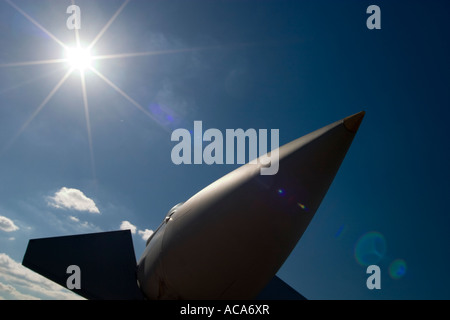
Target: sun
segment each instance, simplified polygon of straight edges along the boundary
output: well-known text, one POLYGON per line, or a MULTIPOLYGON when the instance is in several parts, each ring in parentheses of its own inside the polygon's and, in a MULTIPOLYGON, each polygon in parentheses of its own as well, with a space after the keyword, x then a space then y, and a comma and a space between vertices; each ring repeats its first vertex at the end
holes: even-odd
POLYGON ((36 108, 10 140, 0 151, 0 156, 12 145, 47 104, 66 81, 75 71, 79 71, 79 75, 81 83, 81 91, 85 115, 87 132, 90 152, 92 173, 95 181, 95 168, 94 153, 89 112, 89 107, 86 83, 85 71, 90 71, 92 74, 97 76, 144 114, 156 123, 162 126, 154 115, 131 97, 97 69, 95 65, 96 61, 108 59, 120 59, 178 52, 181 52, 185 50, 135 52, 127 53, 97 55, 93 54, 94 47, 115 20, 131 0, 124 0, 122 4, 108 21, 89 45, 85 46, 81 40, 78 29, 75 28, 75 41, 73 46, 64 43, 18 6, 11 0, 4 1, 25 17, 28 21, 34 25, 63 48, 62 57, 55 59, 37 60, 8 63, 1 63, 0 68, 55 64, 63 63, 67 65, 67 71, 48 94, 45 98, 36 108))
POLYGON ((66 49, 66 57, 67 61, 71 68, 83 71, 86 69, 91 67, 92 60, 92 56, 89 49, 80 47, 74 47, 66 49))

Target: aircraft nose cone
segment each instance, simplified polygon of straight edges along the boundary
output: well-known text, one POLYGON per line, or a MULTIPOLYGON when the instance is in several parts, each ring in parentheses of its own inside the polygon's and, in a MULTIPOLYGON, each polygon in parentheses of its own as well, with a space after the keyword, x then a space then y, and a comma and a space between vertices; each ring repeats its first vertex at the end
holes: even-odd
POLYGON ((298 203, 306 206, 311 214, 317 210, 321 202, 333 180, 348 150, 366 112, 362 111, 360 112, 324 127, 291 142, 279 148, 279 172, 273 178, 275 187, 280 188, 291 194, 297 198, 298 203))
POLYGON ((274 175, 260 175, 261 163, 244 165, 208 186, 189 199, 172 218, 167 224, 161 247, 162 257, 158 264, 161 268, 161 282, 179 297, 186 299, 251 299, 259 293, 282 265, 308 226, 333 180, 363 118, 364 111, 345 118, 288 143, 278 149, 279 157, 279 171, 274 175))
POLYGON ((361 111, 361 112, 355 114, 344 119, 343 121, 345 128, 351 132, 356 133, 364 117, 365 113, 365 111, 361 111))

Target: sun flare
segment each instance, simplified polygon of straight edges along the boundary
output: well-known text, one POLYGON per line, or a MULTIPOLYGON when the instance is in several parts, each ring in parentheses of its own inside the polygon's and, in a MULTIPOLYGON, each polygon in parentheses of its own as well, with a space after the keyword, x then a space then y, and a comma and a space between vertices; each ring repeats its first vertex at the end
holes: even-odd
MULTIPOLYGON (((9 149, 35 118, 45 107, 56 93, 75 71, 79 71, 79 75, 81 83, 81 92, 85 114, 87 133, 90 153, 92 174, 96 180, 94 152, 91 128, 85 71, 90 71, 101 79, 138 109, 151 119, 158 123, 154 115, 131 97, 97 69, 94 62, 99 60, 112 59, 120 59, 147 56, 168 53, 168 51, 155 52, 155 51, 123 53, 116 54, 96 55, 94 47, 97 43, 107 31, 111 25, 131 0, 123 0, 122 4, 108 21, 90 44, 85 46, 81 40, 78 30, 75 27, 75 40, 72 47, 60 40, 53 34, 11 0, 4 1, 16 10, 27 19, 30 23, 34 25, 63 48, 62 57, 55 59, 36 60, 7 63, 0 63, 0 68, 4 68, 28 66, 54 64, 58 64, 62 63, 67 65, 67 71, 45 98, 36 108, 10 140, 3 148, 0 148, 0 155, 9 149)), ((183 50, 173 51, 178 52, 183 50)))
POLYGON ((75 47, 73 48, 68 48, 66 52, 66 57, 67 61, 70 66, 71 67, 78 70, 83 71, 91 66, 92 61, 92 57, 89 49, 84 48, 80 47, 75 47))

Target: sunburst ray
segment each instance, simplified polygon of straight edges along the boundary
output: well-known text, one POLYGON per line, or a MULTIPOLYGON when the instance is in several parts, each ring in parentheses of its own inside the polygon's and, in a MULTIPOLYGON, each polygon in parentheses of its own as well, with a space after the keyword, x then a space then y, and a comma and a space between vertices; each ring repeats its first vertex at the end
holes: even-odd
POLYGON ((90 44, 89 43, 88 49, 92 49, 94 45, 98 42, 103 35, 109 28, 110 26, 114 21, 117 17, 122 11, 129 2, 131 0, 125 0, 124 2, 110 19, 105 25, 99 33, 90 44))
POLYGON ((60 58, 58 59, 36 60, 32 61, 25 61, 12 63, 0 64, 0 68, 9 67, 15 67, 26 66, 35 65, 54 64, 67 62, 67 59, 64 59, 60 58))
POLYGON ((139 110, 145 114, 148 117, 154 121, 159 125, 165 130, 167 130, 167 128, 166 128, 160 124, 158 120, 148 111, 137 102, 133 99, 121 89, 105 76, 99 72, 99 71, 94 68, 91 67, 90 70, 98 76, 116 91, 132 104, 139 110))
POLYGON ((13 137, 4 147, 1 151, 0 154, 3 154, 6 150, 10 148, 13 143, 18 139, 23 132, 34 119, 40 112, 50 100, 67 79, 73 71, 73 69, 69 69, 66 73, 55 86, 46 97, 42 102, 35 110, 32 114, 13 137))
POLYGON ((67 49, 67 46, 55 36, 50 32, 46 29, 34 19, 19 7, 10 0, 5 0, 5 1, 19 12, 28 20, 44 32, 56 42, 65 49, 67 49))
POLYGON ((85 115, 86 123, 88 138, 90 154, 91 168, 94 181, 96 180, 96 172, 95 165, 94 150, 93 145, 91 128, 89 112, 89 108, 87 96, 86 84, 84 71, 80 70, 80 74, 82 91, 83 100, 85 115))

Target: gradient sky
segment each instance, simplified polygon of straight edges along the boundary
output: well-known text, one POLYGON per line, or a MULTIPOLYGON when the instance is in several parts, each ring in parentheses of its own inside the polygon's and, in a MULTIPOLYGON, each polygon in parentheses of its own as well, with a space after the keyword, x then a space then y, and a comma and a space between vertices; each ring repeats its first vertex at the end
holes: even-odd
POLYGON ((29 239, 35 238, 132 228, 137 259, 145 247, 144 237, 157 228, 169 209, 232 170, 239 165, 173 165, 170 155, 175 143, 170 140, 171 132, 177 128, 192 129, 194 120, 203 120, 203 128, 280 129, 280 145, 364 109, 367 115, 329 191, 311 224, 277 275, 309 299, 449 299, 450 217, 448 210, 450 171, 450 156, 448 128, 450 86, 449 1, 263 1, 197 1, 173 1, 133 0, 126 4, 121 0, 96 0, 74 1, 81 9, 80 40, 87 45, 94 40, 115 13, 119 13, 95 44, 92 54, 110 57, 94 61, 95 72, 85 71, 86 101, 83 97, 80 73, 76 70, 57 88, 69 68, 66 63, 17 64, 23 62, 62 59, 65 50, 54 38, 69 46, 75 44, 75 32, 66 28, 68 1, 44 0, 0 0, 0 299, 47 299, 74 298, 70 294, 20 266, 29 239), (381 271, 381 291, 366 288, 366 264, 379 264, 381 271), (373 3, 381 8, 381 30, 368 30, 366 8, 373 3))

